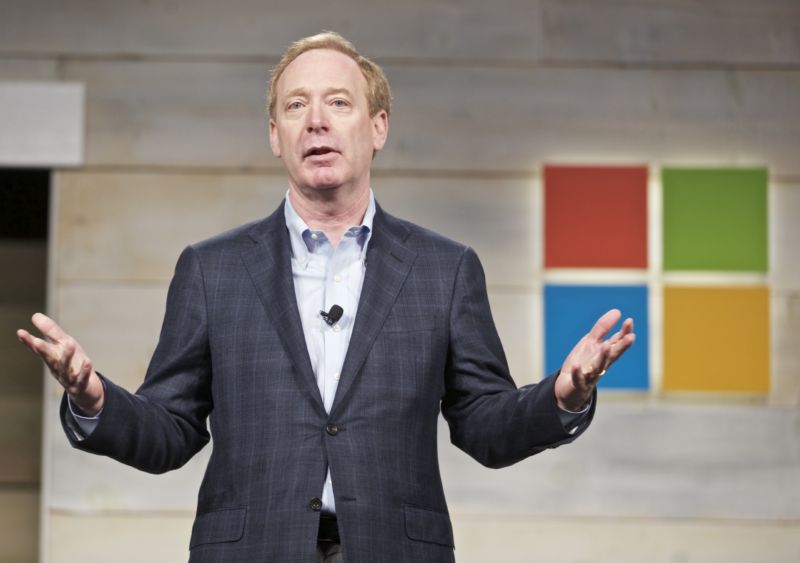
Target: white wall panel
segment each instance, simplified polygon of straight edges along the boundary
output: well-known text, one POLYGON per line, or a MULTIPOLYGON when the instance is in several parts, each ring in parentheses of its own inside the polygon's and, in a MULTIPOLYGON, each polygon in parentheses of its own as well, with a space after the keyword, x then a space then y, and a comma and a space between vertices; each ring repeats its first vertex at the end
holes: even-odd
POLYGON ((72 166, 81 164, 83 160, 84 91, 81 84, 51 83, 10 83, 0 83, 0 121, 3 125, 0 129, 0 166, 72 166))

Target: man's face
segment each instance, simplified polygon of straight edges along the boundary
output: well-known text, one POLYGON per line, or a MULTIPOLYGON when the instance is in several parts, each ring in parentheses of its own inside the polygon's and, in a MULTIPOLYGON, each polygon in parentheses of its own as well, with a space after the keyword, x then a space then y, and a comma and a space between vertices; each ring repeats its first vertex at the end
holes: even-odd
POLYGON ((366 93, 367 83, 357 64, 342 52, 325 49, 315 49, 301 54, 285 68, 278 81, 274 116, 270 121, 270 143, 275 156, 283 159, 292 187, 310 195, 308 190, 323 190, 341 187, 354 191, 368 188, 370 179, 370 169, 373 153, 384 146, 388 130, 388 115, 382 110, 370 118, 366 93))

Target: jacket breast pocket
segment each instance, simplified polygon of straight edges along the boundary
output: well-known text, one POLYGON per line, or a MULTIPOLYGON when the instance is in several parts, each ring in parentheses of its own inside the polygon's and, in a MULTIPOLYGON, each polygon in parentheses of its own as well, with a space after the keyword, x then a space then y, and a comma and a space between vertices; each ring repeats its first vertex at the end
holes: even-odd
POLYGON ((194 521, 190 543, 190 549, 203 544, 230 542, 236 542, 243 537, 246 519, 247 509, 246 507, 217 510, 198 515, 194 521))
POLYGON ((407 536, 413 540, 431 543, 453 548, 454 542, 452 527, 450 518, 447 512, 410 505, 404 505, 405 527, 407 536))

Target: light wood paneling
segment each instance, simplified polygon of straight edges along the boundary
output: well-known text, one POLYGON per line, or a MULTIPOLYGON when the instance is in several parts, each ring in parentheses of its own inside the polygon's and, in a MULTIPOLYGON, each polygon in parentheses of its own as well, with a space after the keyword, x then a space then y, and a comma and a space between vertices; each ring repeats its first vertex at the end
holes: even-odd
POLYGON ((727 1, 723 4, 687 2, 679 0, 663 0, 656 2, 630 2, 623 0, 582 0, 566 2, 558 0, 542 0, 541 7, 542 56, 548 60, 561 61, 597 61, 621 63, 656 62, 749 64, 770 63, 797 64, 800 60, 800 37, 796 23, 800 18, 800 7, 791 0, 756 2, 745 0, 727 1))
POLYGON ((22 81, 28 82, 39 81, 53 81, 58 79, 58 64, 56 60, 44 58, 28 59, 8 57, 4 57, 0 59, 0 80, 5 81, 13 81, 17 82, 22 81))
MULTIPOLYGON (((60 173, 58 183, 60 187, 58 277, 63 282, 72 283, 83 280, 168 281, 180 252, 184 246, 272 212, 284 196, 287 183, 282 175, 261 176, 96 173, 60 173)), ((531 287, 534 272, 535 232, 532 180, 453 179, 380 177, 374 180, 376 198, 387 211, 473 246, 481 257, 490 284, 531 287)))
POLYGON ((51 510, 74 511, 124 511, 137 512, 172 511, 195 511, 197 495, 205 468, 211 453, 211 445, 207 446, 182 468, 160 475, 145 473, 106 457, 82 452, 71 447, 61 427, 58 417, 59 396, 55 397, 53 392, 47 403, 51 442, 47 445, 51 458, 48 470, 43 477, 49 488, 48 506, 51 510))
POLYGON ((68 79, 87 83, 87 163, 92 164, 147 164, 245 167, 255 165, 277 165, 269 149, 265 102, 268 71, 264 64, 150 62, 116 61, 112 62, 64 62, 64 74, 68 79))
MULTIPOLYGON (((450 445, 444 422, 441 429, 440 456, 445 487, 452 510, 493 516, 507 514, 577 517, 678 518, 783 521, 800 521, 800 492, 794 483, 800 464, 797 448, 800 413, 792 409, 726 405, 669 405, 647 406, 619 403, 601 395, 595 423, 591 429, 575 443, 498 471, 484 468, 450 445)), ((53 472, 50 478, 52 507, 74 510, 192 510, 209 448, 179 471, 159 476, 140 473, 107 459, 78 452, 69 447, 62 435, 54 429, 53 472)))
POLYGON ((800 406, 800 348, 798 344, 800 332, 800 290, 778 290, 773 293, 771 306, 772 324, 773 376, 770 397, 770 403, 774 405, 792 406, 796 407, 800 406))
POLYGON ((115 563, 141 563, 144 559, 150 563, 173 563, 188 560, 188 548, 194 512, 166 513, 76 515, 68 513, 50 512, 50 533, 47 547, 47 561, 54 563, 105 563, 112 559, 115 563))
POLYGON ((256 220, 273 212, 285 194, 288 184, 283 176, 188 175, 168 174, 63 173, 58 175, 59 200, 57 238, 59 246, 57 277, 61 283, 79 280, 108 281, 148 281, 167 282, 171 279, 178 256, 184 247, 249 221, 256 220))
POLYGON ((543 358, 535 356, 535 343, 542 336, 538 334, 535 319, 540 318, 542 311, 537 309, 541 303, 533 290, 513 291, 490 290, 489 299, 495 324, 505 352, 511 374, 518 387, 542 378, 543 358))
MULTIPOLYGON (((795 482, 800 466, 800 413, 795 409, 779 409, 760 406, 697 404, 635 404, 605 393, 599 397, 595 420, 591 428, 573 444, 534 457, 502 471, 484 468, 453 447, 442 444, 439 451, 445 488, 452 511, 485 515, 522 514, 542 516, 656 518, 800 521, 800 489, 795 482)), ((442 441, 448 440, 447 428, 441 428, 442 441)))
MULTIPOLYGON (((753 522, 728 523, 717 521, 688 522, 659 520, 547 518, 516 515, 502 516, 473 515, 454 512, 453 517, 458 561, 465 563, 492 561, 511 563, 581 563, 585 561, 631 563, 646 561, 694 563, 727 563, 731 561, 757 561, 765 563, 794 563, 800 553, 800 525, 753 522)), ((187 559, 192 517, 191 513, 159 514, 115 514, 81 515, 55 512, 52 519, 51 551, 54 563, 79 561, 105 563, 108 553, 115 553, 115 561, 140 563, 142 553, 148 553, 148 561, 171 563, 187 559), (86 540, 86 529, 97 531, 97 550, 89 549, 86 540)), ((17 562, 26 559, 8 559, 17 562)))
POLYGON ((588 562, 641 563, 645 561, 655 563, 728 563, 732 562, 795 563, 800 556, 800 523, 771 524, 749 522, 642 520, 529 517, 513 515, 492 517, 455 513, 453 519, 458 563, 482 563, 488 561, 501 561, 505 563, 583 563, 588 562))
POLYGON ((770 263, 773 285, 776 290, 800 290, 800 220, 800 185, 795 186, 773 185, 770 191, 770 263))
MULTIPOLYGON (((128 390, 135 391, 143 381, 149 361, 157 343, 164 315, 167 291, 167 284, 141 285, 79 285, 60 288, 57 294, 58 307, 55 316, 58 323, 70 334, 79 341, 97 370, 128 390)), ((61 390, 53 388, 60 397, 61 390)))
POLYGON ((536 27, 538 8, 537 3, 520 0, 500 0, 491 5, 475 0, 465 2, 412 0, 402 3, 375 3, 364 0, 343 0, 335 5, 307 1, 277 0, 267 3, 256 0, 235 0, 224 5, 209 0, 172 2, 168 5, 139 0, 119 3, 113 8, 82 0, 73 4, 70 9, 53 0, 28 3, 12 0, 0 25, 0 52, 130 54, 278 56, 291 41, 327 29, 337 30, 355 42, 360 50, 371 56, 391 56, 435 58, 465 58, 529 60, 535 57, 538 36, 530 31, 536 27))
POLYGON ((632 4, 621 0, 565 2, 552 1, 499 0, 490 4, 478 1, 409 1, 401 3, 375 3, 364 0, 343 0, 335 5, 304 1, 278 0, 267 3, 250 0, 238 0, 222 4, 209 0, 172 2, 167 5, 140 0, 117 3, 112 7, 83 0, 68 5, 52 0, 29 2, 8 0, 0 26, 0 52, 100 54, 277 56, 290 41, 323 29, 334 29, 348 36, 363 51, 372 56, 468 61, 551 62, 666 62, 679 61, 763 64, 796 64, 800 58, 800 43, 795 25, 800 13, 793 0, 734 1, 723 4, 689 3, 673 0, 632 4))
POLYGON ((534 206, 534 179, 506 180, 502 179, 385 177, 381 176, 374 180, 376 198, 388 212, 473 247, 480 257, 490 285, 511 285, 531 289, 535 272, 535 255, 540 242, 536 240, 538 214, 534 206))
MULTIPOLYGON (((797 173, 800 169, 792 149, 800 140, 800 101, 790 93, 800 89, 800 72, 712 71, 680 70, 661 71, 565 68, 557 69, 390 66, 386 69, 393 86, 395 101, 388 145, 374 163, 381 169, 529 171, 544 161, 636 163, 653 161, 671 163, 766 164, 773 174, 797 173)), ((88 97, 87 161, 91 164, 224 166, 229 167, 280 167, 269 151, 263 106, 266 69, 260 63, 96 62, 65 62, 66 79, 86 82, 88 97)))

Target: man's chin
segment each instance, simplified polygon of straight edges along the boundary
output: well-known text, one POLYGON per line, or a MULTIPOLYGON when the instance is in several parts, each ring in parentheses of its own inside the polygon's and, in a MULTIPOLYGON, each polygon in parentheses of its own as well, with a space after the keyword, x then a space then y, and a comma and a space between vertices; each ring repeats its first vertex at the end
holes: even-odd
POLYGON ((331 168, 321 168, 314 171, 307 185, 312 188, 322 190, 333 189, 341 186, 344 182, 342 177, 338 172, 331 168))

